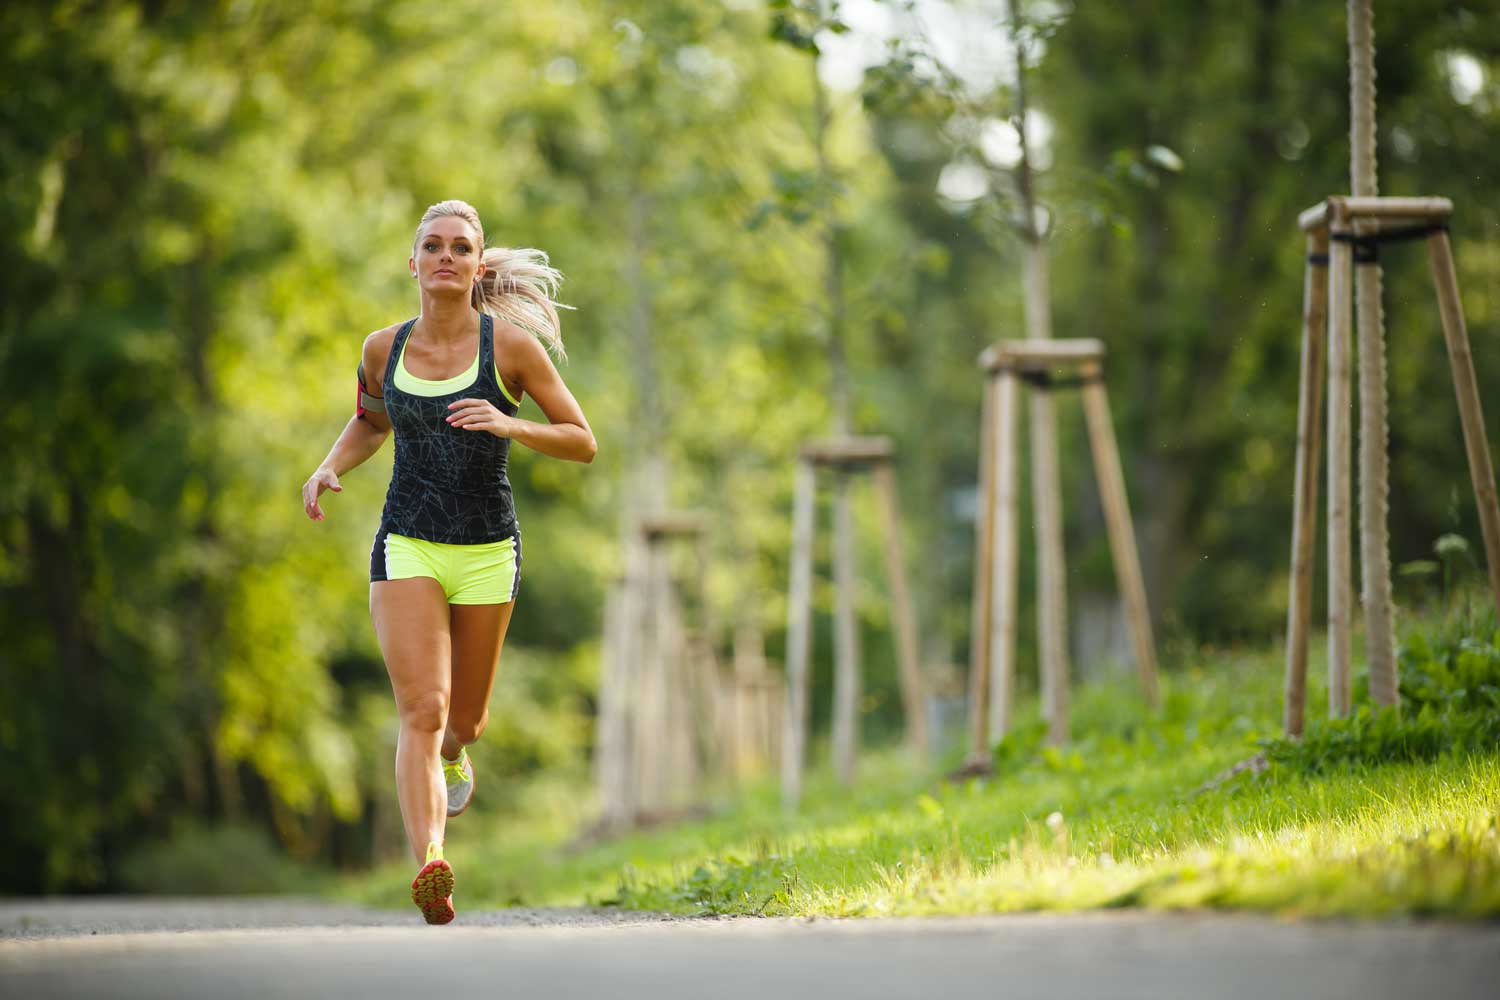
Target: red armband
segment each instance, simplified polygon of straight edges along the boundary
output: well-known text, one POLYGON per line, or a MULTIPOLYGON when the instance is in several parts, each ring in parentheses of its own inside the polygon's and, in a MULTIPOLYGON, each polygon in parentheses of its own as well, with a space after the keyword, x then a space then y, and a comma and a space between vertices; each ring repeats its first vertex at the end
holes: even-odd
POLYGON ((367 412, 385 414, 385 405, 382 397, 372 395, 368 393, 364 378, 362 362, 357 369, 356 417, 363 420, 367 412))

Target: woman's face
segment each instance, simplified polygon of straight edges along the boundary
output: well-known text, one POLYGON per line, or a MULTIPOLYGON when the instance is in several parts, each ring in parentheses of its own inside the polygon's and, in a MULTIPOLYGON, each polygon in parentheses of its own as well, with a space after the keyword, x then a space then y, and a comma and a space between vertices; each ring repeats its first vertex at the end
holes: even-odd
POLYGON ((418 281, 423 290, 438 294, 468 294, 474 283, 484 272, 480 243, 472 227, 464 219, 454 216, 441 216, 431 221, 422 229, 409 262, 409 271, 418 281))

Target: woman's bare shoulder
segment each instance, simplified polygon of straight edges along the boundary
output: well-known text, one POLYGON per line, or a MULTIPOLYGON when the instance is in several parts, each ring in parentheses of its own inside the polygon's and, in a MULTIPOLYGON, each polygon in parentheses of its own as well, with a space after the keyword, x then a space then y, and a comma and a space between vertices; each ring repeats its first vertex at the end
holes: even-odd
POLYGON ((534 334, 516 324, 497 318, 494 321, 494 339, 497 356, 510 359, 519 364, 534 362, 537 358, 546 356, 546 350, 534 334))
POLYGON ((492 317, 493 327, 493 334, 497 344, 508 344, 528 339, 534 339, 533 335, 516 324, 500 317, 492 317))
POLYGON ((404 326, 404 322, 398 322, 372 332, 365 338, 364 345, 366 350, 374 348, 388 352, 399 330, 404 326))
POLYGON ((385 364, 396 336, 404 323, 399 322, 368 334, 362 346, 361 360, 367 375, 378 380, 383 377, 385 364))

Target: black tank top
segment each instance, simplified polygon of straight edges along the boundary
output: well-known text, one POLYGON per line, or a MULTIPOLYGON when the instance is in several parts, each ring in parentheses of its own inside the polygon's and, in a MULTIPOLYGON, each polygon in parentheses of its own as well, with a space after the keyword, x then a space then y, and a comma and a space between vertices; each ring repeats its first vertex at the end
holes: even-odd
POLYGON ((518 533, 512 495, 506 472, 510 441, 485 431, 467 430, 446 424, 449 404, 464 398, 482 398, 512 417, 519 408, 504 395, 496 377, 492 317, 481 314, 477 379, 470 385, 435 397, 404 392, 396 383, 395 370, 416 320, 407 321, 393 341, 382 385, 387 415, 395 434, 395 459, 380 527, 387 532, 440 543, 477 544, 497 541, 518 533))

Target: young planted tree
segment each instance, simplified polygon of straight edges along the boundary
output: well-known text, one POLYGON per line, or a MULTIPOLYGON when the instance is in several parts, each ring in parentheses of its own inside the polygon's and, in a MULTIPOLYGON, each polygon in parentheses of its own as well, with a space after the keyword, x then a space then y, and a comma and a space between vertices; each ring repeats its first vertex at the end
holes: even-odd
MULTIPOLYGON (((851 391, 847 357, 844 243, 836 195, 840 181, 829 150, 831 111, 828 92, 819 72, 819 53, 816 37, 821 31, 842 32, 848 29, 839 16, 837 0, 801 2, 776 2, 772 36, 806 54, 812 102, 812 141, 815 158, 805 208, 823 246, 823 306, 820 317, 826 349, 833 433, 840 438, 851 434, 851 391)), ((834 501, 835 651, 832 742, 835 771, 845 783, 853 780, 860 694, 859 659, 859 632, 854 601, 856 572, 852 504, 849 476, 836 472, 834 501)), ((796 576, 788 626, 788 676, 787 727, 783 742, 783 797, 793 806, 799 799, 808 715, 807 651, 810 644, 810 580, 796 576)), ((811 512, 803 501, 797 512, 794 545, 811 546, 811 512)), ((811 495, 812 480, 799 484, 799 495, 811 495)))
POLYGON ((852 438, 854 400, 848 359, 849 303, 846 281, 851 234, 839 197, 845 188, 846 169, 833 163, 833 101, 820 73, 818 35, 846 33, 837 2, 776 2, 771 36, 807 56, 811 97, 813 166, 802 174, 801 188, 781 205, 788 215, 814 226, 823 252, 822 300, 815 311, 825 344, 832 415, 831 439, 804 445, 799 454, 794 518, 787 640, 787 697, 782 759, 783 801, 793 807, 800 799, 808 719, 813 523, 817 468, 826 469, 834 478, 833 556, 835 584, 832 752, 835 772, 845 784, 854 780, 860 725, 862 686, 851 478, 857 473, 873 471, 887 535, 883 548, 887 559, 905 731, 908 745, 919 751, 926 749, 924 688, 918 663, 915 617, 910 605, 890 449, 886 438, 852 438))
MULTIPOLYGON (((1359 525, 1362 588, 1371 697, 1379 705, 1396 705, 1399 700, 1390 569, 1387 385, 1381 267, 1378 259, 1357 261, 1354 282, 1358 330, 1360 514, 1359 525)), ((1372 0, 1348 0, 1348 32, 1350 67, 1350 183, 1353 196, 1377 196, 1375 55, 1372 0)), ((1348 650, 1330 647, 1330 712, 1340 717, 1349 713, 1348 650)), ((1356 234, 1375 230, 1357 224, 1356 234)))
MULTIPOLYGON (((955 112, 950 140, 971 164, 986 164, 988 185, 1005 212, 1005 236, 1021 243, 1024 336, 1035 341, 1052 339, 1052 319, 1048 251, 1053 216, 1039 198, 1029 115, 1028 71, 1051 23, 1038 19, 1028 20, 1017 0, 1008 0, 1003 21, 1014 64, 1014 80, 991 93, 973 94, 973 87, 937 56, 934 42, 919 30, 909 33, 881 72, 882 91, 910 96, 913 89, 938 88, 955 112), (1017 155, 1013 163, 994 163, 976 154, 981 124, 994 118, 997 104, 1015 136, 1017 155)), ((1055 403, 1047 392, 1032 392, 1029 399, 1032 487, 1038 564, 1037 629, 1041 658, 1041 685, 1052 742, 1067 739, 1067 652, 1066 579, 1055 403)), ((1005 621, 992 631, 990 619, 992 605, 1003 619, 1013 615, 1015 593, 1000 578, 1014 557, 1015 538, 998 538, 1000 551, 994 564, 977 559, 971 634, 969 703, 971 739, 977 764, 985 747, 1004 733, 1011 713, 1012 692, 1004 679, 991 691, 986 679, 1013 677, 1013 664, 998 661, 1009 655, 1010 644, 999 637, 1014 632, 1014 625, 1005 621)), ((991 477, 988 443, 981 445, 983 481, 991 477)), ((996 540, 982 537, 978 543, 985 552, 996 540)), ((908 6, 912 27, 921 24, 908 6)))

